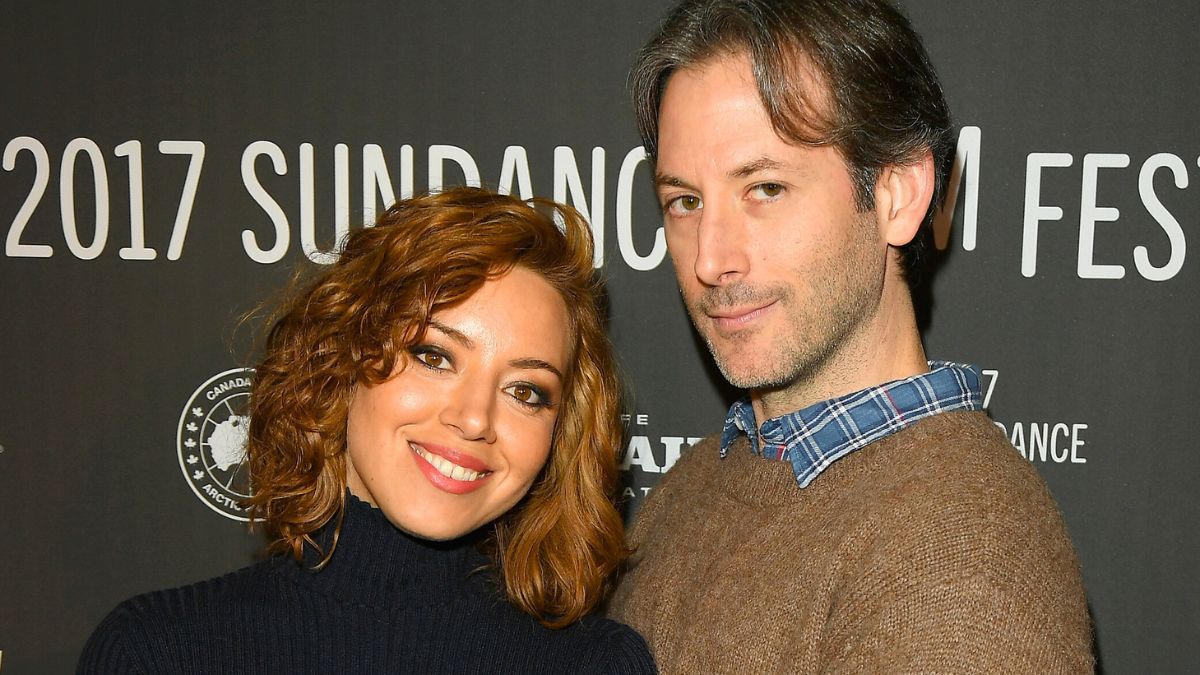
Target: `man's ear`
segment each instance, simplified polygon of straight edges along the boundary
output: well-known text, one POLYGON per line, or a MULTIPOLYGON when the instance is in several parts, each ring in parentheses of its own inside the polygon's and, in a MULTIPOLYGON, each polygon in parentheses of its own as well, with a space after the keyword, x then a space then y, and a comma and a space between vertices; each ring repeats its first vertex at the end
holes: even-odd
POLYGON ((932 197, 934 185, 934 167, 931 153, 927 150, 920 159, 910 164, 890 165, 881 169, 876 186, 876 214, 882 236, 890 246, 899 247, 908 244, 916 235, 925 217, 932 197))

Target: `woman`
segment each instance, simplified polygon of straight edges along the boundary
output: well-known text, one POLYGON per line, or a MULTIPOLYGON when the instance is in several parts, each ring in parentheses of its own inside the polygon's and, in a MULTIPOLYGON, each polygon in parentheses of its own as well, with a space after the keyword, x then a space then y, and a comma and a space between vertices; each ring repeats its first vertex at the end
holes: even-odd
POLYGON ((544 201, 527 202, 464 187, 399 202, 380 216, 375 226, 351 233, 340 258, 280 309, 253 384, 248 454, 254 493, 247 505, 273 536, 273 558, 211 581, 137 597, 120 605, 98 628, 81 656, 80 672, 520 672, 653 673, 655 669, 644 642, 628 627, 588 615, 603 597, 609 576, 625 556, 621 521, 612 502, 619 437, 618 388, 597 302, 590 231, 576 211, 544 201))

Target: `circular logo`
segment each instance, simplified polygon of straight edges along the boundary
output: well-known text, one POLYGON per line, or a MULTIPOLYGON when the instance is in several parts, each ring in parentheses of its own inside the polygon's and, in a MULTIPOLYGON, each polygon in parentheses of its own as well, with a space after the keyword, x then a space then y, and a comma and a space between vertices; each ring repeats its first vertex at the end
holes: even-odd
POLYGON ((180 467, 191 489, 204 504, 223 516, 240 521, 250 520, 238 503, 250 495, 250 484, 246 459, 246 448, 250 421, 248 405, 254 369, 236 368, 215 375, 195 390, 182 411, 177 432, 177 445, 180 467))

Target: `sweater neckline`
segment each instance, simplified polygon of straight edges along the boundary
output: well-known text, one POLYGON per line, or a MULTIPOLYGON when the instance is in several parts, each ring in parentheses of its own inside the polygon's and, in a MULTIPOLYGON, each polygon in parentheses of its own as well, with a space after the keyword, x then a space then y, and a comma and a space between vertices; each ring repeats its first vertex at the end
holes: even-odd
POLYGON ((710 475, 714 492, 739 503, 761 507, 775 507, 794 504, 798 492, 793 471, 790 463, 770 459, 754 454, 746 437, 743 435, 733 441, 727 454, 721 455, 715 447, 711 453, 712 460, 718 464, 710 475), (746 486, 753 486, 749 491, 746 486))
POLYGON ((349 604, 392 609, 441 604, 459 598, 465 590, 467 578, 490 562, 476 547, 481 535, 477 532, 451 541, 430 541, 411 535, 394 526, 381 511, 347 491, 344 516, 337 544, 327 564, 319 569, 314 569, 332 542, 336 526, 336 518, 316 532, 313 537, 321 547, 321 553, 309 545, 305 548, 303 565, 288 556, 284 563, 302 585, 349 604))

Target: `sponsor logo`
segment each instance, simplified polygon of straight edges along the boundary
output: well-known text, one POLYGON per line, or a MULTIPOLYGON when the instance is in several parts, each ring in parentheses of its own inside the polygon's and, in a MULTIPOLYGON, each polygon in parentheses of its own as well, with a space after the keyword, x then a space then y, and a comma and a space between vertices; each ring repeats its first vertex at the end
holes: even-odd
POLYGON ((215 375, 198 387, 188 400, 181 413, 177 433, 177 449, 180 467, 190 488, 203 503, 214 511, 232 520, 249 521, 248 516, 238 503, 250 495, 249 473, 246 464, 246 447, 249 429, 248 403, 254 370, 246 368, 235 368, 215 375))
POLYGON ((688 436, 657 436, 649 434, 650 415, 643 413, 629 413, 621 416, 629 431, 628 442, 620 461, 619 468, 622 473, 621 484, 621 496, 635 509, 640 506, 641 500, 649 494, 658 480, 657 474, 666 473, 687 449, 701 441, 704 437, 688 436))

